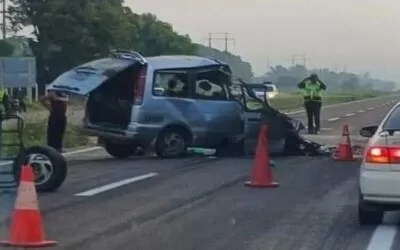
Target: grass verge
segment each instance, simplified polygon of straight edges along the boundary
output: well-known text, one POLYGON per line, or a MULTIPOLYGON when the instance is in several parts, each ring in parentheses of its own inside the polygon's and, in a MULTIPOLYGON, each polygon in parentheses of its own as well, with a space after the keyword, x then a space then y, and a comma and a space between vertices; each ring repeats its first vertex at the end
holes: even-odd
MULTIPOLYGON (((23 142, 26 147, 37 145, 46 145, 46 139, 47 119, 44 119, 39 122, 25 124, 25 127, 23 133, 23 142)), ((70 148, 84 146, 90 144, 90 140, 88 136, 82 135, 79 127, 68 123, 64 137, 63 144, 64 148, 70 148)), ((2 148, 0 148, 0 152, 1 158, 12 158, 18 154, 18 146, 5 146, 2 148)), ((4 133, 2 137, 2 144, 18 144, 18 137, 16 133, 4 133)), ((17 126, 15 121, 8 121, 5 125, 5 131, 15 130, 17 126)))
MULTIPOLYGON (((340 103, 342 103, 359 100, 376 97, 383 95, 388 93, 376 92, 357 92, 353 93, 325 93, 323 96, 323 104, 326 105, 340 103)), ((270 100, 271 105, 276 108, 280 110, 287 111, 291 111, 296 110, 302 108, 304 103, 303 98, 301 92, 297 93, 279 93, 276 98, 270 100)))
POLYGON ((33 102, 27 101, 26 104, 27 110, 28 112, 37 111, 44 111, 46 110, 43 105, 39 102, 33 102))

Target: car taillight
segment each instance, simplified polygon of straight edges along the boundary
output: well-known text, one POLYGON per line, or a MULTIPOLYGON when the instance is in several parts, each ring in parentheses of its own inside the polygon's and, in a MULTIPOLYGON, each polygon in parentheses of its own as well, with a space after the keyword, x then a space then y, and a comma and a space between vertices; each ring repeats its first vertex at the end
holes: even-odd
POLYGON ((140 70, 136 80, 135 85, 134 96, 135 94, 134 101, 135 105, 139 105, 142 104, 144 95, 145 84, 146 80, 146 67, 142 67, 140 70))
POLYGON ((394 147, 374 146, 371 147, 366 150, 365 161, 369 163, 392 164, 390 163, 396 164, 400 164, 400 148, 394 147))

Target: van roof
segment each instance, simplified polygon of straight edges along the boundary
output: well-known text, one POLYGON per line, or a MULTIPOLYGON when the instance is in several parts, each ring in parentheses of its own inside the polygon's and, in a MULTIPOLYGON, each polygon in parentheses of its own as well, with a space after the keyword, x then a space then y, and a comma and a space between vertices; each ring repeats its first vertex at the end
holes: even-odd
POLYGON ((224 63, 219 61, 208 58, 196 56, 178 55, 169 55, 167 56, 163 56, 147 57, 146 59, 149 65, 155 70, 161 69, 182 68, 188 68, 219 65, 224 65, 224 63))

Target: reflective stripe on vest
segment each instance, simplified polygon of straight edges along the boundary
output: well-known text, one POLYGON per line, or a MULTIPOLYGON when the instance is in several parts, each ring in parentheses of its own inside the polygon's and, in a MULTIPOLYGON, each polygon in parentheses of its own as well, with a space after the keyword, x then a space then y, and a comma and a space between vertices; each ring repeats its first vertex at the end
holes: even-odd
POLYGON ((304 98, 307 99, 320 99, 321 97, 321 93, 322 91, 321 86, 321 85, 318 81, 316 84, 312 84, 311 81, 306 81, 305 83, 304 94, 304 98))

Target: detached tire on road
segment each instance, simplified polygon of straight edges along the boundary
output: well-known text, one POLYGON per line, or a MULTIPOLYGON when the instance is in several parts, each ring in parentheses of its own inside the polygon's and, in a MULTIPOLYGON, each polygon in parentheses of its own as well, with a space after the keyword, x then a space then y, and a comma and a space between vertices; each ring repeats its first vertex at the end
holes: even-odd
POLYGON ((67 174, 67 163, 63 155, 53 148, 46 146, 33 146, 25 149, 21 152, 19 154, 14 161, 13 166, 13 173, 15 181, 19 184, 20 175, 21 171, 21 167, 25 165, 30 165, 33 169, 34 174, 35 178, 36 190, 39 192, 52 192, 58 189, 64 182, 66 178, 67 174))
POLYGON ((135 150, 133 146, 132 148, 130 145, 117 144, 109 143, 105 143, 105 149, 109 155, 113 156, 114 158, 123 159, 127 158, 134 154, 135 150))
POLYGON ((377 225, 381 223, 383 218, 384 212, 384 211, 377 208, 375 208, 366 203, 361 199, 360 198, 358 205, 358 217, 360 225, 377 225))

